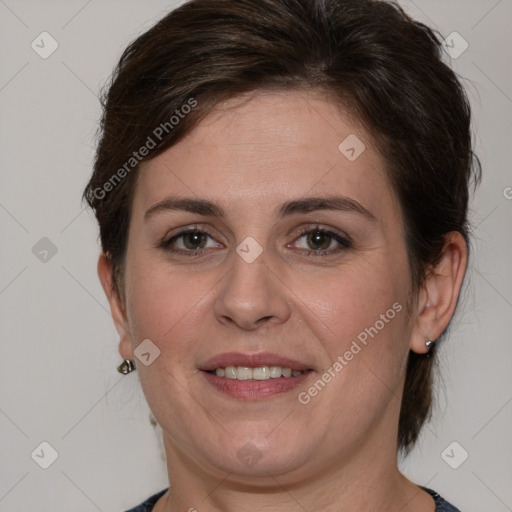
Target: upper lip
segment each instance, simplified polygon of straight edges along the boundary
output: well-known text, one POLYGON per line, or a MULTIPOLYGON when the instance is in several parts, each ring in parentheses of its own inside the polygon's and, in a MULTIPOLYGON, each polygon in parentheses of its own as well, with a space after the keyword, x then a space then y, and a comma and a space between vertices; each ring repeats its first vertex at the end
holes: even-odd
POLYGON ((311 369, 311 367, 295 360, 272 353, 263 353, 247 354, 236 352, 230 352, 217 355, 209 359, 199 367, 200 370, 209 371, 230 366, 258 367, 265 366, 279 366, 285 368, 291 368, 292 370, 303 371, 311 369))

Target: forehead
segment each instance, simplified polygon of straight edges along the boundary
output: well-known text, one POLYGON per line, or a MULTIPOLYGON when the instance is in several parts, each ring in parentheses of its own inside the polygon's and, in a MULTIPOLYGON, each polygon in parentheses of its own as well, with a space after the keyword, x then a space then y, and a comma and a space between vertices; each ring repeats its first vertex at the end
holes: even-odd
POLYGON ((315 92, 289 91, 285 92, 262 92, 242 96, 220 104, 178 143, 151 160, 141 164, 134 206, 139 214, 169 194, 188 197, 195 196, 217 200, 223 203, 228 214, 231 206, 235 211, 274 206, 291 197, 340 193, 355 198, 364 205, 371 205, 382 214, 394 205, 394 198, 385 171, 385 163, 360 123, 355 122, 337 103, 315 92))

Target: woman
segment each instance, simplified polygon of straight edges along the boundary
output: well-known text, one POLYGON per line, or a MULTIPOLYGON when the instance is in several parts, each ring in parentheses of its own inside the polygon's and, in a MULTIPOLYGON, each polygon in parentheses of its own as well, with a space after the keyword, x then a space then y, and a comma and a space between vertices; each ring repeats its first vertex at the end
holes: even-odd
POLYGON ((397 470, 397 451, 409 452, 430 414, 435 346, 446 334, 458 300, 467 265, 469 241, 467 215, 469 183, 480 179, 479 163, 472 151, 469 102, 453 71, 443 62, 440 41, 429 28, 409 18, 398 6, 379 0, 192 0, 173 11, 125 49, 106 95, 94 173, 83 195, 98 216, 102 249, 97 268, 120 337, 121 373, 136 370, 151 410, 162 429, 170 486, 132 510, 157 512, 230 510, 335 511, 345 510, 423 512, 458 510, 431 489, 414 484, 397 470))

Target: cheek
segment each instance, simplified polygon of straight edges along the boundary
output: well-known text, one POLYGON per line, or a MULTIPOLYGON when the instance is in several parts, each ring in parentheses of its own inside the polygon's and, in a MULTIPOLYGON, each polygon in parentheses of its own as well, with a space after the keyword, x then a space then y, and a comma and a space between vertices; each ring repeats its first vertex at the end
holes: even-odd
POLYGON ((342 265, 328 277, 312 280, 302 289, 301 296, 308 306, 303 311, 309 314, 308 322, 317 338, 321 340, 331 369, 330 374, 335 374, 325 398, 336 403, 343 402, 343 407, 360 420, 360 411, 377 409, 388 401, 391 389, 397 394, 408 353, 406 301, 410 284, 406 264, 395 254, 395 263, 383 255, 379 257, 372 256, 372 261, 342 265))
POLYGON ((189 325, 197 327, 197 315, 214 287, 214 281, 210 284, 208 280, 178 269, 171 270, 167 266, 156 263, 151 265, 149 258, 135 257, 131 261, 131 266, 127 266, 127 280, 130 292, 127 299, 128 314, 133 337, 140 338, 149 338, 155 341, 160 347, 166 339, 176 338, 177 333, 182 333, 189 325))
POLYGON ((130 283, 131 291, 127 301, 127 305, 132 341, 134 348, 144 339, 150 339, 160 350, 158 357, 148 366, 138 365, 140 380, 150 407, 155 411, 169 409, 180 415, 181 421, 186 421, 183 417, 187 407, 187 394, 182 392, 188 380, 196 378, 196 371, 191 361, 195 352, 191 347, 195 347, 202 324, 205 320, 205 310, 214 288, 216 280, 210 280, 204 276, 177 269, 170 270, 169 266, 143 256, 136 255, 132 258, 127 268, 126 280, 130 283), (174 397, 170 402, 168 396, 174 397))
POLYGON ((388 332, 392 323, 397 327, 403 327, 402 319, 405 311, 405 299, 407 295, 407 281, 405 273, 392 265, 384 258, 374 258, 371 262, 362 260, 356 264, 341 265, 328 274, 318 275, 314 278, 302 281, 297 287, 301 289, 300 296, 310 311, 310 321, 323 331, 322 339, 333 348, 343 348, 346 342, 357 338, 359 334, 378 323, 377 327, 382 327, 383 321, 388 332), (395 302, 399 305, 392 309, 395 302))
MULTIPOLYGON (((407 268, 399 262, 394 267, 385 257, 362 264, 341 266, 328 277, 314 279, 302 283, 301 297, 308 307, 301 310, 308 315, 307 321, 317 338, 321 340, 328 359, 323 375, 330 381, 319 398, 311 398, 315 414, 327 424, 339 422, 343 424, 346 432, 363 427, 364 423, 384 409, 392 397, 399 395, 399 388, 408 354, 406 300, 409 286, 407 268), (325 403, 333 404, 333 408, 347 412, 343 419, 331 419, 330 408, 326 409, 325 403)), ((317 392, 310 388, 303 390, 313 397, 317 392)))

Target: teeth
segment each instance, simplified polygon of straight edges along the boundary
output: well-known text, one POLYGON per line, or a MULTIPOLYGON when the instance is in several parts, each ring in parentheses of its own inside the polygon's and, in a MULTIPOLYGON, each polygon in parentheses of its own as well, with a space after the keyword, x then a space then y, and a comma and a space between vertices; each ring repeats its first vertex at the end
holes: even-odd
POLYGON ((272 378, 278 378, 283 377, 287 378, 299 376, 305 372, 301 371, 295 370, 293 372, 291 368, 285 368, 278 366, 263 366, 254 368, 241 366, 229 366, 224 368, 217 368, 214 372, 216 376, 239 380, 268 380, 272 378))
POLYGON ((259 367, 252 369, 252 378, 255 380, 268 380, 270 377, 270 370, 268 366, 263 366, 265 367, 259 367))
POLYGON ((253 372, 252 368, 246 367, 242 367, 238 366, 236 372, 236 376, 237 380, 249 380, 253 378, 253 372))
POLYGON ((229 366, 225 368, 225 376, 226 378, 235 379, 237 378, 237 373, 236 368, 232 366, 229 366))
POLYGON ((291 377, 292 373, 292 372, 291 368, 284 368, 283 367, 282 372, 283 377, 291 377))
POLYGON ((271 366, 270 369, 270 377, 273 378, 280 378, 282 374, 282 368, 279 366, 271 366))

